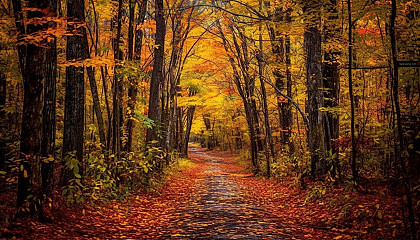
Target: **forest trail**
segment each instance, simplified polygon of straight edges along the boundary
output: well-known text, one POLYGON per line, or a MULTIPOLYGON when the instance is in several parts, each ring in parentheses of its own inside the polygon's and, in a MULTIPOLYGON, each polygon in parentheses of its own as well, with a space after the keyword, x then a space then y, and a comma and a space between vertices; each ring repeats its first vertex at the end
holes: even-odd
MULTIPOLYGON (((140 193, 129 198, 122 202, 114 201, 94 207, 85 206, 56 209, 51 222, 43 224, 30 219, 21 220, 11 226, 1 237, 21 239, 388 239, 394 230, 389 226, 374 226, 365 222, 355 221, 353 217, 348 221, 338 217, 343 206, 352 202, 352 200, 344 200, 333 207, 327 203, 331 201, 328 197, 321 201, 313 201, 306 203, 304 199, 311 192, 254 176, 236 162, 234 156, 225 152, 206 151, 200 148, 190 148, 189 156, 193 164, 169 175, 165 183, 158 188, 156 192, 140 193)), ((356 199, 357 206, 372 204, 377 201, 373 199, 356 199)))
POLYGON ((247 199, 243 191, 243 186, 233 179, 239 177, 247 177, 240 168, 226 158, 210 155, 197 149, 193 148, 190 153, 197 158, 197 155, 201 155, 206 166, 203 177, 199 178, 198 182, 199 188, 191 202, 184 203, 175 214, 178 216, 175 221, 169 229, 173 234, 167 237, 175 237, 190 239, 267 239, 279 239, 288 238, 292 235, 285 234, 283 227, 276 222, 277 218, 247 199))

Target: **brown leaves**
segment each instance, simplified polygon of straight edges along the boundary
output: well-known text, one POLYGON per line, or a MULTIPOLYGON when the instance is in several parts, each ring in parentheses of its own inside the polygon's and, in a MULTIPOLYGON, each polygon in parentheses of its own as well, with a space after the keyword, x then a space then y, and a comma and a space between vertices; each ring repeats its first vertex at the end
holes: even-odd
MULTIPOLYGON (((302 226, 303 229, 299 238, 309 238, 308 231, 312 239, 352 239, 356 238, 371 239, 391 239, 401 235, 403 230, 398 198, 392 197, 385 197, 379 194, 373 195, 363 195, 356 192, 349 192, 345 189, 341 187, 332 187, 323 193, 321 197, 309 199, 305 205, 305 198, 312 192, 310 187, 306 190, 286 185, 287 181, 281 184, 266 179, 248 178, 237 178, 235 179, 243 185, 247 195, 251 198, 257 200, 261 206, 280 218, 286 223, 292 226, 302 226)), ((310 184, 315 186, 315 182, 310 184)))

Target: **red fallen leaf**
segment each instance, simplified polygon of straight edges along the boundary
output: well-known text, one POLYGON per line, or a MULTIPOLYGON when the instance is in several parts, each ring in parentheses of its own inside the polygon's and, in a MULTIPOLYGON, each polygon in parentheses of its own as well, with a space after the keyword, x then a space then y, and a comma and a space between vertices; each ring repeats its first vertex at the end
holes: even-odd
POLYGON ((44 14, 42 15, 48 15, 49 11, 50 13, 50 8, 48 7, 41 10, 43 11, 40 11, 44 14))

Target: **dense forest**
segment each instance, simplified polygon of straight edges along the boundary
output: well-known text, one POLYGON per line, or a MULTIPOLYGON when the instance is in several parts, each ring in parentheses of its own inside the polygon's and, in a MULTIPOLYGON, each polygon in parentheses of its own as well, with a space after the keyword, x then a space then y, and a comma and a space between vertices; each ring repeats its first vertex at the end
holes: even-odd
MULTIPOLYGON (((188 158, 190 145, 233 154, 251 175, 279 183, 287 183, 320 197, 337 188, 344 189, 337 198, 345 196, 346 192, 395 198, 398 205, 393 206, 401 217, 399 238, 418 239, 420 212, 420 7, 419 1, 329 0, 164 0, 0 0, 0 9, 0 222, 3 230, 20 219, 30 217, 40 222, 51 221, 54 209, 63 207, 74 209, 81 205, 102 205, 114 200, 123 201, 133 195, 152 191, 165 182, 177 166, 188 158)), ((378 206, 372 217, 381 220, 383 216, 378 206)))

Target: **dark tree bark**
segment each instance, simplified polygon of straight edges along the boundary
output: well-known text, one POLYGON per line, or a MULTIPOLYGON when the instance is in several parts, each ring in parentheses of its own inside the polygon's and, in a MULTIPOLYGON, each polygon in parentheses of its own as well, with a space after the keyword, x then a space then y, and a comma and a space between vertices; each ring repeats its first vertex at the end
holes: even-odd
MULTIPOLYGON (((48 198, 52 198, 54 185, 53 178, 53 162, 55 155, 56 122, 56 91, 57 69, 57 59, 56 38, 49 42, 46 51, 46 65, 45 72, 46 70, 44 90, 44 101, 42 127, 43 125, 42 133, 41 154, 43 158, 49 158, 49 161, 42 161, 42 194, 48 198)), ((49 10, 51 16, 56 17, 57 15, 57 0, 49 0, 49 10)), ((56 24, 53 22, 48 22, 48 28, 55 28, 56 24)))
POLYGON ((244 100, 244 102, 245 114, 248 126, 248 130, 250 135, 251 153, 251 158, 253 165, 254 169, 255 168, 254 172, 255 174, 259 173, 260 169, 259 168, 258 156, 259 150, 257 137, 257 133, 255 127, 257 123, 253 122, 255 121, 254 113, 255 114, 252 103, 247 102, 249 101, 244 100))
MULTIPOLYGON (((132 136, 134 124, 133 118, 135 117, 135 107, 137 91, 137 81, 129 77, 130 86, 128 90, 128 97, 129 97, 127 105, 128 106, 127 121, 127 139, 126 143, 124 147, 124 151, 131 152, 132 146, 132 136)), ((134 0, 129 0, 129 16, 128 39, 128 60, 131 61, 133 60, 134 48, 134 16, 135 4, 134 0)))
POLYGON ((164 52, 165 35, 166 31, 166 26, 164 17, 164 13, 163 0, 155 0, 156 11, 155 15, 156 25, 156 34, 155 45, 157 45, 154 54, 154 61, 152 74, 150 88, 150 93, 148 111, 148 118, 154 121, 154 125, 151 129, 147 129, 146 138, 146 142, 151 143, 151 141, 160 141, 159 133, 160 129, 161 121, 161 105, 160 101, 161 93, 161 85, 164 80, 163 70, 164 52))
MULTIPOLYGON (((325 106, 331 108, 338 108, 339 100, 339 76, 338 65, 334 59, 336 58, 334 53, 324 53, 324 60, 325 60, 323 68, 324 86, 324 90, 325 106)), ((341 179, 341 173, 339 161, 339 148, 336 142, 339 137, 339 117, 332 111, 326 112, 325 131, 325 135, 326 149, 328 153, 331 151, 332 155, 328 157, 331 157, 333 169, 332 170, 332 176, 341 179)))
POLYGON ((96 115, 98 124, 98 132, 100 141, 103 146, 106 146, 105 128, 103 119, 101 107, 99 99, 99 93, 98 95, 97 85, 95 77, 95 68, 94 68, 90 66, 88 68, 87 66, 87 71, 91 92, 93 101, 93 105, 94 111, 96 115))
MULTIPOLYGON (((287 12, 284 11, 283 6, 277 6, 274 11, 273 26, 269 27, 269 33, 272 49, 272 53, 274 54, 276 63, 278 66, 273 70, 273 74, 275 79, 275 85, 281 92, 285 92, 289 90, 289 82, 290 72, 286 66, 286 70, 282 69, 283 66, 286 62, 286 54, 285 50, 286 46, 285 37, 280 37, 281 33, 280 30, 278 30, 280 22, 286 22, 287 15, 286 17, 287 12)), ((291 104, 286 98, 282 96, 277 93, 277 102, 279 114, 280 131, 280 140, 283 145, 290 145, 291 129, 292 125, 292 121, 291 104)), ((282 1, 278 4, 282 5, 284 3, 282 1)), ((290 39, 288 46, 290 51, 290 39)))
MULTIPOLYGON (((6 169, 6 160, 7 148, 5 136, 6 132, 6 115, 4 110, 6 105, 6 91, 7 87, 6 74, 4 73, 0 70, 0 133, 3 137, 0 138, 0 171, 2 171, 6 169)), ((0 50, 2 50, 2 46, 0 44, 0 50)))
POLYGON ((167 152, 172 152, 172 145, 175 134, 174 127, 175 129, 175 120, 177 119, 176 115, 177 105, 176 94, 178 82, 178 73, 177 75, 178 64, 180 64, 180 60, 182 52, 182 46, 186 38, 182 38, 181 26, 181 22, 182 12, 180 11, 172 18, 171 25, 173 34, 172 43, 171 41, 172 48, 170 61, 168 65, 167 80, 167 87, 170 92, 166 92, 167 100, 163 110, 162 121, 164 128, 165 126, 164 134, 165 138, 164 147, 167 152))
MULTIPOLYGON (((262 29, 261 23, 259 26, 260 35, 259 33, 259 51, 257 55, 258 67, 258 71, 260 83, 261 92, 263 104, 264 123, 265 129, 265 149, 266 165, 267 177, 270 178, 271 172, 270 155, 273 159, 275 158, 274 147, 272 137, 271 127, 269 121, 268 106, 267 101, 267 97, 264 79, 264 67, 262 33, 261 35, 262 29)), ((262 1, 260 0, 259 3, 259 8, 262 12, 262 1)))
MULTIPOLYGON (((260 172, 258 158, 258 153, 263 150, 263 146, 262 142, 260 129, 259 125, 259 121, 254 92, 255 88, 255 79, 252 79, 248 74, 249 64, 247 43, 245 38, 242 35, 239 30, 239 36, 242 42, 241 46, 239 45, 235 35, 234 27, 231 28, 233 35, 233 41, 242 75, 243 75, 244 81, 243 91, 244 95, 243 99, 247 122, 250 133, 251 147, 251 151, 253 162, 255 169, 255 173, 260 172)), ((237 84, 238 89, 243 86, 237 84)))
POLYGON ((109 102, 108 97, 108 88, 106 82, 107 76, 106 65, 105 67, 101 66, 101 73, 102 85, 104 93, 105 104, 107 112, 107 121, 108 119, 107 126, 108 124, 106 139, 106 150, 109 151, 110 149, 111 141, 112 125, 112 116, 109 102))
POLYGON ((186 157, 188 156, 188 144, 190 136, 192 124, 193 122, 193 118, 195 110, 195 106, 189 106, 186 115, 186 128, 185 133, 183 138, 182 147, 181 153, 186 157))
POLYGON ((414 211, 410 182, 406 165, 406 161, 404 152, 405 148, 404 135, 402 124, 401 113, 399 98, 399 85, 398 81, 399 77, 398 61, 397 56, 397 45, 395 29, 395 25, 397 13, 397 0, 391 0, 392 5, 390 21, 390 40, 391 44, 392 66, 392 81, 393 99, 395 107, 397 131, 398 140, 397 138, 396 143, 396 156, 399 160, 405 192, 405 196, 407 201, 408 215, 408 219, 410 224, 411 236, 413 240, 417 240, 417 232, 414 211))
MULTIPOLYGON (((285 115, 284 119, 285 123, 284 127, 288 128, 287 129, 287 133, 284 140, 288 142, 290 156, 293 160, 294 164, 297 165, 296 160, 293 156, 295 149, 293 141, 291 140, 292 134, 293 117, 292 110, 292 103, 289 99, 292 98, 292 84, 291 63, 291 46, 290 37, 288 33, 285 36, 285 54, 286 76, 286 94, 289 98, 287 101, 287 106, 285 109, 285 115)), ((286 9, 284 19, 286 24, 290 24, 291 20, 290 15, 291 9, 286 9)))
MULTIPOLYGON (((15 22, 18 34, 20 34, 19 39, 17 40, 22 41, 21 37, 26 33, 25 31, 24 18, 23 16, 24 14, 22 10, 21 1, 19 0, 14 0, 12 2, 14 14, 15 22)), ((17 46, 18 51, 19 63, 19 67, 22 75, 23 75, 25 71, 26 57, 26 46, 25 44, 21 44, 17 46)))
MULTIPOLYGON (((25 64, 23 64, 24 101, 23 106, 22 122, 20 148, 21 156, 21 160, 19 166, 19 173, 17 197, 17 206, 21 207, 26 199, 31 193, 38 201, 41 197, 41 160, 40 156, 41 148, 42 126, 43 95, 45 72, 45 56, 46 50, 38 44, 46 44, 42 43, 34 44, 27 44, 26 49, 26 54, 23 54, 25 59, 25 64)), ((43 0, 29 2, 28 7, 43 9, 48 8, 48 1, 43 0)), ((37 35, 44 25, 33 25, 31 24, 27 26, 27 33, 37 35)), ((44 15, 40 10, 28 12, 28 19, 36 17, 42 18, 44 15)), ((29 206, 34 206, 35 201, 29 206)), ((15 3, 20 6, 20 2, 15 3)), ((32 211, 36 209, 31 207, 32 211)))
POLYGON ((306 55, 307 94, 308 96, 307 103, 307 110, 309 121, 308 143, 308 147, 311 154, 311 174, 314 178, 316 175, 325 173, 326 167, 324 162, 326 149, 323 141, 325 132, 324 127, 324 119, 323 114, 319 109, 324 106, 323 95, 321 90, 322 88, 322 65, 321 42, 321 35, 317 26, 308 26, 304 34, 304 40, 306 55))
MULTIPOLYGON (((339 98, 340 80, 337 57, 341 54, 338 50, 330 50, 324 51, 323 72, 324 98, 325 106, 332 109, 334 108, 338 108, 339 104, 339 98)), ((339 117, 332 111, 327 111, 326 116, 325 138, 327 153, 332 152, 330 156, 332 163, 332 176, 341 180, 341 171, 339 161, 339 148, 336 142, 339 137, 339 117)), ((332 0, 325 6, 329 15, 331 16, 326 17, 330 20, 330 26, 324 29, 324 41, 328 41, 337 37, 339 30, 332 21, 337 20, 337 1, 332 0)))
MULTIPOLYGON (((137 31, 136 29, 135 37, 134 54, 134 59, 139 60, 141 59, 142 47, 143 43, 143 39, 144 33, 142 29, 140 27, 137 31)), ((142 0, 140 5, 139 8, 138 25, 143 24, 146 16, 147 10, 147 6, 148 0, 142 0)))
MULTIPOLYGON (((114 68, 113 91, 113 103, 112 126, 113 133, 112 136, 112 153, 116 154, 117 158, 119 159, 121 155, 121 128, 123 120, 121 103, 123 86, 122 87, 122 82, 118 74, 118 70, 119 66, 117 64, 114 68)), ((114 60, 116 63, 123 60, 123 54, 120 48, 121 30, 122 22, 122 10, 123 0, 118 0, 118 9, 116 21, 117 23, 117 34, 113 41, 114 60)))
MULTIPOLYGON (((63 140, 63 157, 68 155, 74 153, 76 158, 79 162, 79 169, 83 172, 82 166, 83 166, 84 117, 85 107, 84 80, 84 67, 68 66, 66 69, 66 81, 65 86, 66 90, 65 97, 64 125, 63 140)), ((77 34, 67 36, 66 60, 68 61, 83 60, 88 58, 88 46, 85 26, 81 25, 85 22, 85 9, 84 0, 73 0, 67 2, 67 17, 79 25, 69 25, 68 28, 70 32, 77 31, 77 34)), ((74 177, 73 171, 67 169, 63 169, 60 182, 61 185, 67 185, 70 179, 74 177)))
POLYGON ((207 113, 206 113, 201 116, 203 116, 203 120, 206 130, 209 134, 205 140, 207 149, 213 150, 216 145, 215 139, 214 138, 214 134, 212 134, 213 130, 211 122, 211 115, 207 113))

